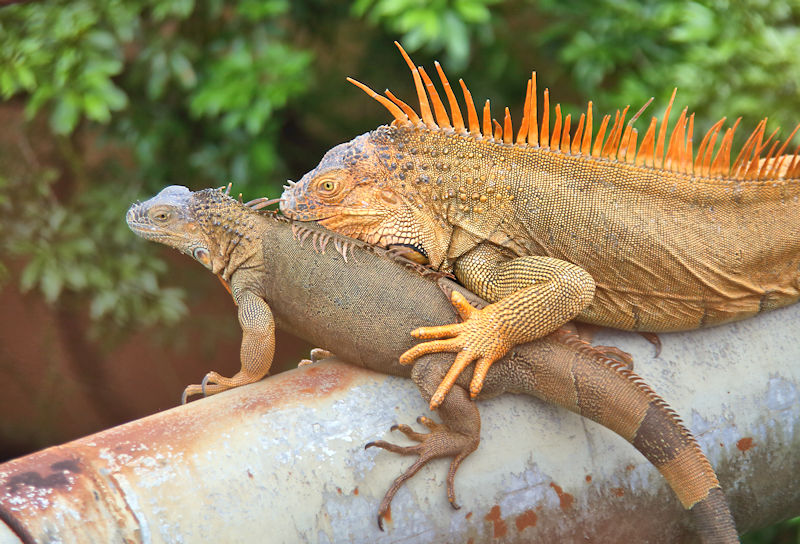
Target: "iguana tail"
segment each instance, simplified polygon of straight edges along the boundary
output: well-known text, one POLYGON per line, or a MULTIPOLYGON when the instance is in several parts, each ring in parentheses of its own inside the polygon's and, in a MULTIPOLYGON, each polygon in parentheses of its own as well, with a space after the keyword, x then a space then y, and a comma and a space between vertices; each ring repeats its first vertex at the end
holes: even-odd
POLYGON ((724 543, 739 542, 733 518, 712 467, 692 435, 675 412, 637 375, 620 362, 609 358, 574 334, 563 330, 553 334, 561 335, 560 340, 597 362, 597 365, 587 365, 584 360, 573 357, 550 363, 561 367, 558 372, 548 376, 539 376, 533 394, 559 405, 601 424, 625 438, 661 472, 684 507, 692 513, 696 528, 704 543, 724 543), (559 384, 572 383, 572 391, 565 392, 559 384))

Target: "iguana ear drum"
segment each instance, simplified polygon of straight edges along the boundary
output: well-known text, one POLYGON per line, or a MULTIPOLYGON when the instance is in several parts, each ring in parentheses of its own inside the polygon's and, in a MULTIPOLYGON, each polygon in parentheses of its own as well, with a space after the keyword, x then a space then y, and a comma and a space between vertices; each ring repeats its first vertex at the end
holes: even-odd
POLYGON ((398 203, 398 198, 396 194, 392 191, 388 189, 385 189, 380 192, 380 196, 386 203, 394 205, 398 203))
POLYGON ((212 267, 209 251, 206 248, 200 247, 193 249, 192 255, 197 261, 210 270, 212 267))

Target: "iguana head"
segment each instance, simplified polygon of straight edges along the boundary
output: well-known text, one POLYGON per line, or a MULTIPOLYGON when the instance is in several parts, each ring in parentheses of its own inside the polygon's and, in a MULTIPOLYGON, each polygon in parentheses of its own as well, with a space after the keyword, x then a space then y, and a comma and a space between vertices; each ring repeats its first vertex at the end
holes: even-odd
POLYGON ((308 173, 297 183, 291 182, 282 195, 280 207, 287 216, 300 221, 316 220, 326 227, 343 234, 385 247, 403 248, 406 256, 418 261, 436 260, 437 255, 431 255, 437 235, 431 212, 423 196, 415 189, 420 179, 429 179, 418 168, 418 162, 406 148, 405 134, 400 133, 397 127, 384 126, 337 146, 327 152, 317 167, 308 173))
POLYGON ((132 231, 143 238, 164 244, 192 257, 212 272, 228 280, 234 268, 241 260, 241 255, 234 259, 234 253, 241 253, 241 242, 250 242, 255 214, 228 196, 226 190, 210 189, 194 192, 183 186, 169 186, 147 201, 133 204, 127 213, 126 220, 132 231))

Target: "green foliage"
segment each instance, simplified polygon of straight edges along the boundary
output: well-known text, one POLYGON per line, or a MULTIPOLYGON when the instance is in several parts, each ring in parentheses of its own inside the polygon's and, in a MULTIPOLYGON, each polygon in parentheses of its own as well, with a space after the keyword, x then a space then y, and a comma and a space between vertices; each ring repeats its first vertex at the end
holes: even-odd
MULTIPOLYGON (((0 121, 6 110, 23 109, 29 123, 22 132, 0 131, 0 282, 42 295, 43 300, 89 314, 99 332, 127 331, 143 324, 172 324, 186 313, 184 289, 162 286, 167 269, 154 244, 145 244, 128 231, 123 215, 131 201, 175 182, 201 188, 233 180, 248 196, 277 195, 285 172, 294 178, 315 165, 322 153, 339 140, 353 138, 352 126, 365 131, 380 108, 341 81, 350 73, 378 88, 390 86, 411 96, 408 73, 390 43, 398 38, 422 65, 426 55, 442 54, 450 76, 463 71, 477 99, 491 97, 494 104, 519 105, 527 72, 535 68, 556 99, 581 104, 591 97, 604 113, 614 106, 642 104, 653 94, 662 108, 673 86, 679 86, 678 102, 698 111, 698 130, 722 116, 745 116, 745 127, 766 115, 785 123, 795 123, 800 106, 800 29, 800 3, 763 0, 513 0, 355 0, 348 6, 322 0, 240 0, 55 0, 0 7, 0 100, 0 121)), ((797 519, 746 537, 745 542, 767 542, 779 537, 799 542, 797 519)))
POLYGON ((208 73, 203 85, 192 94, 189 104, 189 111, 197 117, 205 116, 214 118, 224 112, 219 123, 224 131, 243 129, 250 135, 258 135, 276 109, 284 106, 292 95, 304 90, 304 75, 307 71, 310 58, 308 54, 294 51, 282 43, 272 43, 264 33, 254 33, 249 44, 239 37, 225 44, 223 54, 218 56, 207 67, 208 73))
POLYGON ((131 40, 137 25, 136 9, 123 2, 95 2, 88 0, 80 0, 60 5, 38 4, 8 8, 0 14, 0 96, 6 99, 19 92, 29 92, 26 111, 30 118, 47 105, 50 112, 50 125, 56 134, 70 134, 82 117, 103 123, 109 122, 112 113, 123 109, 127 103, 127 96, 111 79, 123 70, 121 42, 131 40))
POLYGON ((461 70, 466 66, 470 53, 470 43, 473 33, 482 38, 487 43, 491 37, 491 13, 489 7, 500 0, 356 0, 353 5, 353 13, 359 16, 366 15, 371 22, 382 25, 391 31, 402 34, 401 42, 408 51, 415 51, 424 47, 431 52, 445 51, 447 64, 454 70, 461 70))
POLYGON ((28 120, 44 113, 52 136, 56 167, 11 161, 12 149, 6 153, 0 171, 0 210, 2 214, 0 279, 8 277, 8 256, 26 262, 17 281, 21 291, 37 290, 51 304, 68 293, 85 301, 91 319, 104 329, 122 330, 131 324, 172 324, 185 314, 184 289, 161 287, 158 279, 166 273, 166 264, 154 256, 154 250, 132 235, 122 219, 136 189, 152 194, 165 184, 177 182, 195 186, 217 185, 233 177, 243 187, 257 180, 263 192, 269 192, 265 179, 280 168, 276 115, 294 95, 306 91, 312 54, 284 43, 278 18, 288 11, 286 0, 247 0, 233 9, 211 1, 199 10, 192 0, 122 2, 93 0, 71 2, 33 3, 0 9, 0 97, 23 96, 28 120), (109 171, 111 162, 127 162, 125 147, 132 151, 137 169, 121 176, 128 188, 89 181, 126 171, 122 163, 109 171), (80 143, 88 132, 112 146, 94 146, 93 151, 109 159, 90 166, 80 143))
POLYGON ((286 44, 278 18, 288 10, 287 0, 248 0, 233 10, 213 1, 199 9, 192 0, 109 2, 98 0, 80 0, 76 2, 33 3, 0 10, 0 92, 4 98, 27 92, 26 112, 30 118, 46 109, 53 133, 71 135, 83 119, 109 125, 112 137, 130 143, 145 177, 155 181, 147 186, 155 189, 167 179, 188 178, 200 186, 233 178, 245 186, 270 174, 280 167, 275 144, 275 114, 295 95, 303 93, 308 85, 311 54, 286 44))
POLYGON ((742 544, 772 544, 776 543, 789 544, 800 544, 800 517, 796 517, 768 527, 742 535, 742 544))
POLYGON ((672 87, 679 87, 678 102, 688 104, 709 121, 726 116, 744 116, 745 126, 753 127, 758 120, 766 116, 793 124, 800 109, 800 63, 796 57, 800 47, 800 31, 796 25, 800 15, 800 4, 757 0, 734 2, 726 0, 689 1, 627 0, 542 0, 537 7, 556 21, 538 36, 539 43, 554 53, 564 67, 570 71, 571 80, 584 94, 611 104, 641 104, 645 98, 660 93, 657 99, 665 99, 672 87))
POLYGON ((38 290, 47 302, 54 303, 67 290, 87 301, 91 318, 99 327, 97 332, 114 332, 130 325, 174 324, 185 312, 185 293, 180 289, 159 287, 158 277, 166 272, 166 263, 142 252, 131 236, 122 218, 134 191, 107 187, 79 195, 67 204, 60 203, 52 191, 56 173, 50 169, 31 175, 19 175, 12 178, 0 177, 0 213, 5 219, 0 225, 0 255, 11 257, 25 257, 26 263, 20 273, 19 286, 22 291, 38 290))

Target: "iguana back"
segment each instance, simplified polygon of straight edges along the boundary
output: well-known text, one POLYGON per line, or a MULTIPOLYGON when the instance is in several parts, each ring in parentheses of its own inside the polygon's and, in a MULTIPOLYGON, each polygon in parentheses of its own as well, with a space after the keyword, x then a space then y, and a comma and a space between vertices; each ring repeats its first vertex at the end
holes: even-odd
POLYGON ((732 165, 730 157, 735 126, 727 130, 718 149, 715 145, 723 123, 714 124, 693 154, 693 116, 683 109, 667 143, 667 123, 672 100, 660 126, 654 116, 640 145, 636 131, 619 110, 609 132, 609 115, 594 133, 591 102, 572 135, 570 115, 563 119, 557 105, 552 126, 549 121, 548 90, 544 94, 544 112, 538 121, 535 76, 528 83, 524 118, 515 138, 507 107, 503 126, 490 119, 488 100, 481 129, 469 91, 463 85, 469 120, 466 126, 446 78, 437 64, 451 108, 449 117, 425 71, 410 64, 418 85, 420 115, 386 91, 392 102, 362 86, 395 114, 395 121, 331 150, 314 170, 284 192, 281 209, 299 220, 320 219, 328 228, 384 245, 409 245, 425 255, 435 267, 451 271, 459 258, 479 245, 495 245, 508 259, 528 255, 550 256, 578 265, 590 274, 597 285, 593 301, 578 315, 580 320, 620 328, 656 332, 692 329, 738 319, 795 302, 800 295, 800 160, 784 153, 791 136, 781 145, 772 135, 765 139, 766 119, 759 124, 732 165), (423 78, 434 107, 432 114, 422 82, 423 78))

